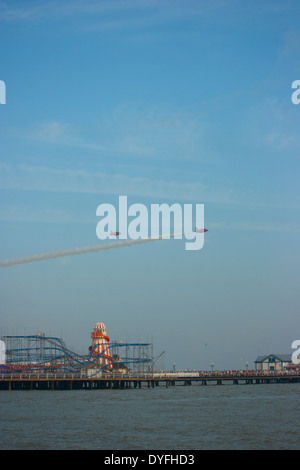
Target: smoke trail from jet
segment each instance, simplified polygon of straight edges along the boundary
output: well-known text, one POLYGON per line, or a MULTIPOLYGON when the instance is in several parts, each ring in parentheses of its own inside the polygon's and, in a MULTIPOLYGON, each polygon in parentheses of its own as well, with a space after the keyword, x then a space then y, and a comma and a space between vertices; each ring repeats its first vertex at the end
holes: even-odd
POLYGON ((158 238, 152 239, 151 238, 147 239, 128 240, 111 243, 107 244, 90 246, 88 247, 76 248, 65 250, 40 254, 37 254, 22 258, 17 258, 9 260, 0 261, 0 267, 9 267, 15 265, 23 264, 51 259, 55 259, 61 257, 71 256, 83 254, 124 247, 133 245, 140 244, 172 238, 181 236, 184 234, 173 234, 169 235, 165 235, 158 238))

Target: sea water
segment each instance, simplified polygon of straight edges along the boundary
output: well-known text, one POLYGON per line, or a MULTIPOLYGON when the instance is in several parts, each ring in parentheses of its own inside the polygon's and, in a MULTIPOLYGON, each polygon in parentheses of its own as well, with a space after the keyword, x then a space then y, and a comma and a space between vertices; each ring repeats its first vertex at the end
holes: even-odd
POLYGON ((141 450, 168 450, 263 449, 300 449, 300 384, 199 385, 194 384, 190 386, 181 386, 111 390, 45 391, 0 391, 0 449, 46 449, 141 450))

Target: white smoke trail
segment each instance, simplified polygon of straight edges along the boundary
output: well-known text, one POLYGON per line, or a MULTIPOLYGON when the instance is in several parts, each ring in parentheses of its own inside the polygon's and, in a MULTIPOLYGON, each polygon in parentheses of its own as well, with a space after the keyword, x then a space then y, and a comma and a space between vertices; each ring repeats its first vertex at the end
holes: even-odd
POLYGON ((45 253, 41 254, 37 254, 22 258, 17 258, 9 260, 0 261, 0 267, 9 267, 15 265, 40 261, 51 259, 55 259, 60 257, 71 256, 90 253, 105 250, 124 247, 139 244, 177 237, 184 235, 182 234, 171 234, 169 235, 165 235, 158 238, 153 239, 149 238, 149 239, 126 240, 108 244, 100 245, 89 246, 89 247, 76 248, 54 252, 45 253))

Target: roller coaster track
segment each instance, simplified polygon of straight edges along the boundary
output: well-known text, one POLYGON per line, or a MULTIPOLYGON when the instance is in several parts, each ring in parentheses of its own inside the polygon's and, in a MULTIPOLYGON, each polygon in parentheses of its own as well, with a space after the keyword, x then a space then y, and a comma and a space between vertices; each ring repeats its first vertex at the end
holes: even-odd
POLYGON ((50 370, 57 369, 80 374, 82 370, 95 369, 95 374, 106 369, 112 369, 121 364, 127 368, 133 370, 137 367, 152 363, 152 359, 149 355, 150 343, 132 343, 114 342, 108 343, 101 353, 95 353, 96 345, 90 349, 89 354, 85 355, 81 355, 67 348, 63 340, 60 338, 41 335, 32 335, 28 336, 4 336, 1 338, 4 342, 6 346, 6 367, 16 371, 25 371, 50 370), (112 359, 109 364, 101 365, 101 358, 107 357, 108 352, 112 359), (125 349, 126 354, 122 357, 119 352, 125 349))

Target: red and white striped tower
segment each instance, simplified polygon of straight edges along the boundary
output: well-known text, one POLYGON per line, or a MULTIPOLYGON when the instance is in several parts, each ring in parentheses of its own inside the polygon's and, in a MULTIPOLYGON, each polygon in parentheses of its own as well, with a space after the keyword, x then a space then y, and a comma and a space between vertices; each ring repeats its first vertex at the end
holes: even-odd
POLYGON ((103 367, 107 366, 112 363, 112 359, 110 353, 108 345, 111 339, 106 335, 106 327, 102 322, 98 322, 95 326, 93 331, 91 334, 92 341, 92 345, 90 349, 92 356, 96 356, 98 357, 94 363, 98 366, 103 367))

